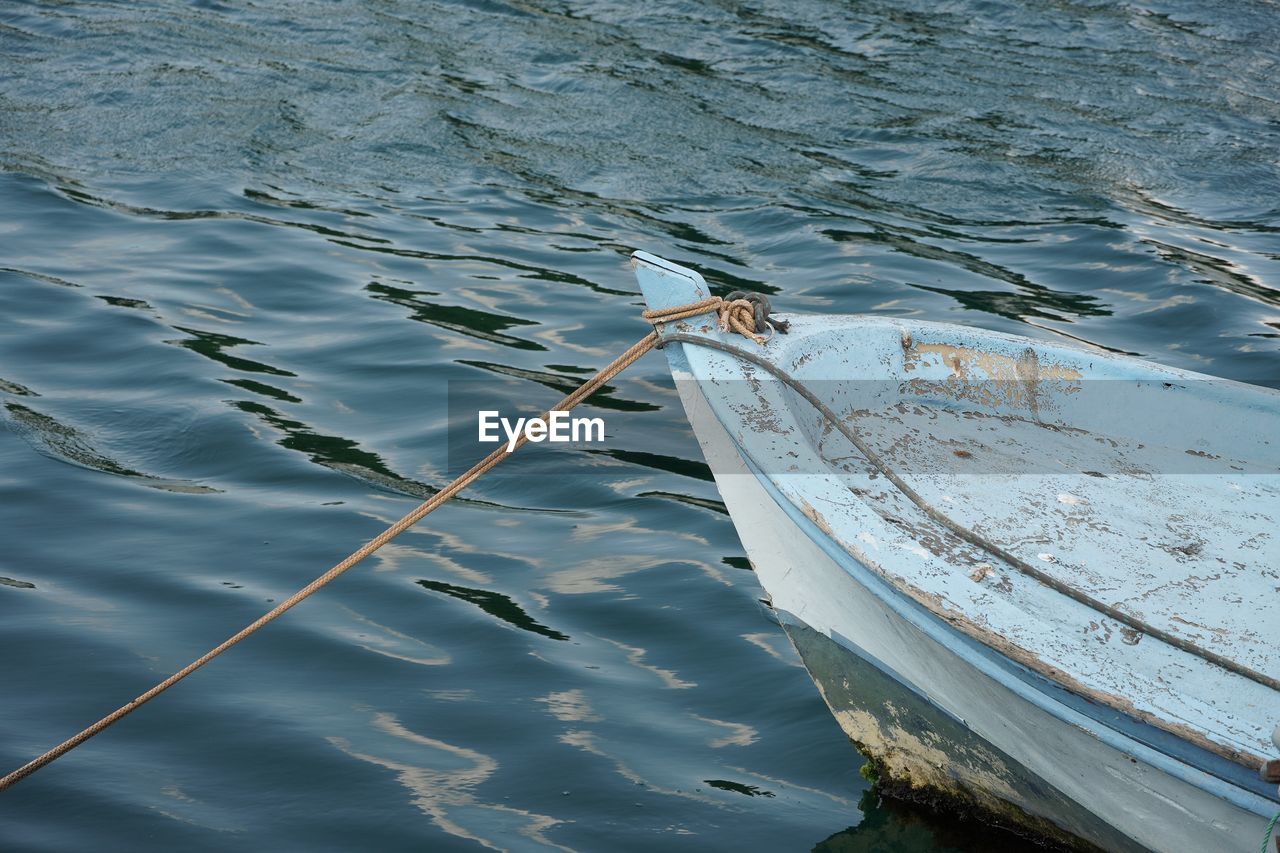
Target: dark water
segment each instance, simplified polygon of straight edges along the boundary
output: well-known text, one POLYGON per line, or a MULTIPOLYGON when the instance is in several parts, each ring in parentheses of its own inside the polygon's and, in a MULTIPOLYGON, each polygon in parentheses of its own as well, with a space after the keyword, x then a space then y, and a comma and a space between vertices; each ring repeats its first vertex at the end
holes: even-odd
MULTIPOLYGON (((1254 382, 1280 375, 1280 7, 1270 2, 787 2, 642 4, 601 2, 6 2, 0 9, 0 415, 0 762, 15 767, 179 667, 338 560, 446 480, 446 385, 455 380, 513 388, 534 410, 643 334, 626 254, 641 247, 701 269, 717 287, 765 290, 785 309, 912 316, 1087 343, 1254 382)), ((648 356, 601 406, 654 419, 651 441, 603 453, 570 452, 480 484, 361 567, 151 705, 0 797, 0 847, 7 849, 810 849, 989 849, 990 838, 865 796, 858 754, 846 743, 767 611, 656 356, 648 356)))

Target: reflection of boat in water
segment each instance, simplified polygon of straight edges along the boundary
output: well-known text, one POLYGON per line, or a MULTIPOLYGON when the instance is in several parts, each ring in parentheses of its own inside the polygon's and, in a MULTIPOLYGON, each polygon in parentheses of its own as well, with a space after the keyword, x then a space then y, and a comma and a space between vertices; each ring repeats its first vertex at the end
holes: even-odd
MULTIPOLYGON (((836 718, 865 753, 888 793, 939 800, 1060 842, 1119 850, 1255 850, 1280 797, 1257 771, 1277 751, 1270 738, 1280 712, 1280 394, 1100 352, 948 325, 870 317, 790 316, 790 332, 760 344, 721 332, 710 314, 665 325, 665 347, 685 408, 761 583, 836 718)), ((663 309, 704 299, 709 292, 700 275, 644 253, 635 254, 636 273, 650 308, 663 309)))

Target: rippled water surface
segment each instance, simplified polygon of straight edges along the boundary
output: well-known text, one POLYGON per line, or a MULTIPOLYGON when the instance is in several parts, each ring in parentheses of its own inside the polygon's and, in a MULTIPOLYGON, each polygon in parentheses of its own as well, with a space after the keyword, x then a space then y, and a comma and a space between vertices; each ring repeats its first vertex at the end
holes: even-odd
MULTIPOLYGON (((6 771, 61 740, 193 658, 342 557, 447 480, 447 387, 459 381, 541 407, 644 333, 626 255, 640 247, 699 268, 717 288, 767 291, 783 309, 920 317, 1096 345, 1238 380, 1280 376, 1280 8, 1269 2, 855 2, 639 3, 539 0, 8 3, 0 7, 0 751, 6 771)), ((634 366, 594 410, 652 424, 646 441, 514 461, 314 598, 134 715, 0 797, 0 848, 37 850, 310 849, 989 849, 980 833, 865 796, 860 764, 769 614, 656 354, 634 366)))

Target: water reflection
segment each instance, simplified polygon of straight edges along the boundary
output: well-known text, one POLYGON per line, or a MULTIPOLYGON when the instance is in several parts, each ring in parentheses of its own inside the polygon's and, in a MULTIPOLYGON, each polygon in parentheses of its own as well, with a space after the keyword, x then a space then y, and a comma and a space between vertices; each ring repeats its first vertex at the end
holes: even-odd
POLYGON ((295 373, 260 362, 232 355, 225 350, 239 346, 262 346, 260 342, 223 334, 175 326, 174 328, 193 337, 186 339, 167 341, 169 343, 186 348, 238 371, 267 374, 283 377, 296 377, 295 373))
POLYGON ((708 482, 715 482, 711 470, 704 462, 635 450, 611 449, 591 450, 586 448, 585 453, 603 456, 622 462, 655 470, 668 472, 708 482))
POLYGON ((952 289, 915 284, 909 286, 935 293, 949 295, 966 308, 985 311, 1018 320, 1033 317, 1068 322, 1073 318, 1110 316, 1111 310, 1094 295, 1056 291, 1031 281, 1023 275, 968 253, 946 249, 880 228, 868 232, 853 232, 830 229, 823 232, 837 242, 864 241, 886 245, 893 251, 967 271, 981 278, 1002 281, 1016 288, 1016 292, 967 289, 952 289), (1053 309, 1058 313, 1050 313, 1044 309, 1053 309))
POLYGON ((235 408, 258 417, 260 421, 285 434, 278 442, 280 446, 305 454, 312 462, 383 488, 424 499, 439 491, 435 487, 397 474, 386 465, 378 454, 363 450, 355 441, 339 436, 326 435, 314 431, 304 423, 286 417, 266 405, 252 401, 236 400, 230 402, 235 408))
POLYGON ((1028 284, 1019 292, 932 287, 920 284, 908 285, 924 291, 950 296, 965 309, 985 312, 1020 321, 1035 319, 1070 322, 1072 317, 1107 316, 1112 312, 1099 306, 1099 300, 1092 295, 1056 292, 1044 287, 1028 284))
POLYGON ((581 723, 599 722, 604 718, 595 712, 587 699, 583 690, 576 689, 549 693, 546 697, 535 700, 546 705, 549 713, 560 721, 581 723))
POLYGON ((1272 306, 1280 307, 1280 282, 1273 284, 1248 273, 1229 260, 1208 254, 1204 251, 1196 251, 1151 239, 1144 241, 1153 247, 1161 258, 1171 263, 1179 265, 1194 276, 1196 283, 1224 289, 1272 306))
POLYGON ((482 800, 475 791, 500 768, 496 759, 476 750, 452 744, 411 731, 393 714, 375 712, 368 731, 356 743, 341 737, 328 737, 329 743, 351 757, 393 771, 398 782, 410 792, 412 804, 431 819, 434 824, 453 837, 478 843, 490 849, 506 849, 510 844, 503 838, 510 830, 545 849, 570 850, 548 839, 544 832, 563 822, 557 818, 482 800))
POLYGON ((105 473, 127 478, 156 489, 187 494, 202 494, 217 493, 218 489, 188 480, 163 478, 143 473, 128 467, 95 449, 86 435, 79 430, 50 416, 15 402, 6 402, 3 408, 7 415, 4 421, 36 450, 54 459, 105 473))
POLYGON ((399 305, 410 309, 412 319, 487 341, 516 349, 543 351, 545 347, 535 342, 505 334, 505 330, 516 327, 537 325, 536 321, 453 305, 445 305, 427 301, 422 297, 439 295, 429 291, 415 291, 382 283, 372 282, 364 288, 376 299, 399 305))
POLYGON ((958 815, 941 816, 922 806, 897 800, 883 798, 869 789, 863 796, 858 806, 863 815, 862 821, 817 843, 812 849, 813 853, 886 853, 890 851, 927 850, 943 853, 971 853, 996 850, 1013 853, 1051 853, 1053 849, 1002 830, 973 822, 958 815))
POLYGON ((546 626, 534 619, 510 597, 494 591, 464 587, 437 581, 423 579, 415 582, 425 588, 473 604, 486 613, 514 627, 555 640, 570 640, 569 636, 546 626))
POLYGON ((760 796, 772 798, 777 796, 774 792, 755 786, 727 780, 709 779, 703 781, 711 787, 718 789, 737 793, 752 797, 760 796))
POLYGON ((375 621, 349 607, 343 607, 357 625, 341 628, 339 632, 351 642, 370 652, 417 665, 434 667, 447 665, 452 662, 452 657, 446 652, 422 640, 375 621))

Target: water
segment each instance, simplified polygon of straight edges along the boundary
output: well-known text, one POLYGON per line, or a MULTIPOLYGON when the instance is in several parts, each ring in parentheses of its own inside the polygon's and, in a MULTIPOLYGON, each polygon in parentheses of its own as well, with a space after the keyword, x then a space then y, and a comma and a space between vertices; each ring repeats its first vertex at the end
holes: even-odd
MULTIPOLYGON (((641 247, 700 269, 716 287, 766 290, 784 309, 910 316, 1080 341, 1234 379, 1266 381, 1280 369, 1279 9, 1272 2, 1060 2, 1033 8, 1002 2, 535 2, 8 3, 0 11, 0 577, 0 761, 15 767, 159 680, 328 567, 447 479, 446 387, 488 383, 535 409, 643 334, 626 254, 641 247)), ((648 442, 517 462, 184 684, 2 796, 0 843, 5 849, 679 849, 982 850, 999 843, 977 830, 868 797, 860 766, 768 612, 656 356, 646 357, 611 392, 612 409, 653 425, 648 442)))

